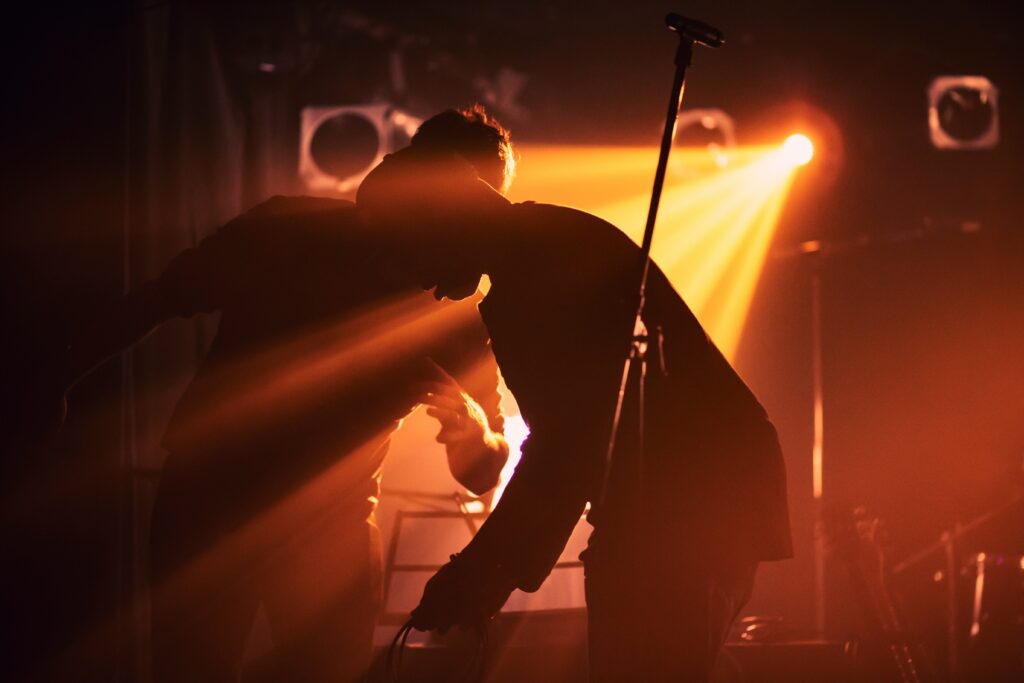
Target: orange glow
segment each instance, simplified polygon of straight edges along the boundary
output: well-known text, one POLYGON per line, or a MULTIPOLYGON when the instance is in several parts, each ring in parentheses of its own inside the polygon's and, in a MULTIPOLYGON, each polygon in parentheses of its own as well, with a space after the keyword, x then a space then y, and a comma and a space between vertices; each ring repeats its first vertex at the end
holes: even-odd
POLYGON ((354 385, 417 353, 427 339, 442 338, 465 323, 465 315, 474 315, 471 308, 452 306, 439 308, 430 304, 421 291, 413 290, 406 294, 346 316, 316 329, 305 330, 295 337, 241 357, 222 369, 217 378, 219 385, 231 387, 232 401, 220 403, 189 421, 187 438, 203 441, 218 435, 232 435, 251 429, 251 425, 283 423, 295 412, 324 400, 341 387, 354 385))
POLYGON ((814 155, 814 147, 813 143, 806 135, 800 134, 793 134, 788 137, 783 146, 785 152, 787 157, 793 165, 798 166, 805 165, 811 161, 814 155))
MULTIPOLYGON (((661 202, 652 255, 727 357, 734 357, 742 335, 743 326, 760 272, 798 162, 814 149, 807 136, 793 136, 782 145, 740 147, 729 152, 726 164, 703 148, 673 149, 661 202)), ((606 219, 640 243, 658 151, 648 147, 579 147, 522 145, 518 177, 510 195, 514 201, 531 200, 574 206, 606 219)))
MULTIPOLYGON (((506 413, 504 435, 509 447, 509 457, 500 474, 499 481, 491 498, 490 509, 494 509, 501 497, 520 460, 522 446, 529 435, 529 429, 522 417, 518 413, 518 408, 505 405, 502 411, 506 413)), ((507 389, 502 395, 509 396, 507 389)))
MULTIPOLYGON (((655 259, 723 352, 730 360, 735 356, 757 282, 797 167, 791 141, 781 145, 747 146, 728 151, 724 167, 721 153, 713 154, 703 148, 673 149, 662 197, 652 251, 655 259)), ((618 226, 637 243, 641 243, 658 149, 645 147, 519 146, 521 159, 510 197, 514 201, 530 200, 572 206, 588 211, 618 226)), ((506 405, 506 437, 512 449, 491 506, 495 506, 519 460, 520 445, 529 432, 513 405, 506 405)))

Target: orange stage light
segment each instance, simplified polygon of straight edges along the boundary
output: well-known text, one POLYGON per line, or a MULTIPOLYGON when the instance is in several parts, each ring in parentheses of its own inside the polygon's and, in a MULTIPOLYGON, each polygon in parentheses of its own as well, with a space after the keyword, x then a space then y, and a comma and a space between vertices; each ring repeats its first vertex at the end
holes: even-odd
MULTIPOLYGON (((740 147, 730 151, 724 167, 721 158, 704 148, 674 149, 661 202, 652 254, 727 357, 735 356, 742 334, 744 320, 796 167, 809 162, 814 153, 813 142, 802 134, 791 135, 782 145, 740 147)), ((532 200, 574 206, 604 218, 640 242, 657 151, 646 147, 579 147, 522 145, 519 175, 510 195, 514 200, 532 200)))
POLYGON ((795 166, 800 166, 805 165, 811 161, 814 155, 814 146, 812 141, 805 135, 797 133, 789 136, 784 143, 783 148, 788 160, 795 166))

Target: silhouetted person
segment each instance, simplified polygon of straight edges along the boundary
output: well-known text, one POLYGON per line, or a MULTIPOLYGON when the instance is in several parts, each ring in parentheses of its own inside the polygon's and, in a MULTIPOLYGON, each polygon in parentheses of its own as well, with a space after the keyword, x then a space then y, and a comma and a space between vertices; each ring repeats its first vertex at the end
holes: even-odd
POLYGON ((658 268, 652 267, 644 318, 648 331, 663 331, 666 375, 656 369, 659 353, 653 349, 646 382, 645 449, 638 453, 636 389, 627 403, 608 499, 598 506, 606 446, 625 355, 631 341, 640 251, 621 231, 593 216, 568 208, 530 203, 512 204, 479 182, 461 160, 437 161, 425 172, 421 161, 401 153, 383 162, 364 182, 357 201, 381 230, 403 233, 406 219, 415 214, 428 229, 410 239, 424 283, 437 285, 434 295, 454 297, 471 290, 483 272, 489 275, 492 287, 479 307, 503 375, 530 429, 518 467, 499 504, 471 543, 430 581, 412 619, 422 629, 474 624, 494 614, 514 588, 536 591, 552 568, 588 501, 594 506, 588 516, 594 530, 584 555, 592 682, 709 681, 716 656, 734 617, 749 598, 757 563, 791 556, 784 465, 774 428, 762 408, 658 268))
MULTIPOLYGON (((436 303, 395 256, 394 245, 366 225, 352 203, 339 200, 275 197, 237 218, 172 260, 161 276, 113 303, 73 339, 69 349, 70 377, 78 377, 99 360, 127 346, 167 319, 220 310, 220 328, 200 369, 178 403, 162 442, 167 451, 151 526, 154 669, 157 681, 235 681, 245 642, 260 603, 266 607, 278 657, 278 681, 353 681, 367 669, 381 594, 381 556, 374 518, 382 462, 398 422, 422 402, 440 423, 451 472, 466 487, 481 494, 494 486, 508 453, 499 406, 497 370, 474 301, 436 303)), ((507 181, 511 154, 507 132, 479 109, 441 113, 423 125, 409 149, 427 157, 441 150, 461 154, 480 177, 501 189, 507 181)))

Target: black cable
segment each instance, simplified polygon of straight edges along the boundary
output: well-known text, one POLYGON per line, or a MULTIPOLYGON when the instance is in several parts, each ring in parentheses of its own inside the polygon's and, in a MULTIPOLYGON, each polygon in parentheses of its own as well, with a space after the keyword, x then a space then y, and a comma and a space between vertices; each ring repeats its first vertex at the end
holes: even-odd
POLYGON ((385 663, 385 675, 388 683, 399 683, 400 679, 400 674, 401 658, 404 651, 407 639, 413 627, 410 619, 399 629, 391 643, 388 650, 385 663))
MULTIPOLYGON (((408 637, 413 628, 412 621, 408 620, 398 631, 389 646, 385 662, 385 676, 388 683, 400 683, 402 657, 407 643, 408 637)), ((487 626, 482 624, 475 628, 478 638, 478 646, 463 675, 459 680, 465 683, 481 683, 484 679, 488 639, 487 626)))
POLYGON ((488 646, 488 630, 486 624, 481 624, 476 629, 478 637, 478 647, 475 661, 467 671, 466 679, 467 683, 472 683, 475 681, 483 682, 485 677, 488 646))

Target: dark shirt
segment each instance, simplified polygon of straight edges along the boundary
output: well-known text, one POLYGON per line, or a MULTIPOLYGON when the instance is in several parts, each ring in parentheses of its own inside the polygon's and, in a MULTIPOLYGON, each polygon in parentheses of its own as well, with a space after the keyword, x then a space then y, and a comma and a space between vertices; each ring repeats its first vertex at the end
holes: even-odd
POLYGON ((392 251, 358 221, 353 204, 339 200, 275 197, 227 224, 195 247, 177 256, 158 279, 145 286, 148 299, 159 301, 160 319, 217 311, 222 313, 219 330, 202 365, 177 406, 162 442, 170 452, 166 481, 209 479, 231 482, 224 494, 226 510, 245 516, 330 470, 322 495, 334 505, 347 505, 353 518, 366 518, 377 499, 380 467, 392 433, 418 402, 419 382, 437 379, 435 362, 456 378, 484 409, 493 430, 502 432, 496 366, 474 300, 438 303, 412 281, 393 260, 392 251))
MULTIPOLYGON (((536 590, 555 562, 586 504, 599 499, 610 422, 635 315, 639 250, 622 232, 596 217, 567 208, 527 203, 511 206, 512 219, 494 237, 495 248, 504 249, 503 266, 493 268, 491 290, 480 306, 503 375, 531 431, 523 448, 521 461, 498 506, 467 549, 503 566, 520 588, 536 590)), ((621 439, 606 505, 594 508, 588 518, 596 527, 587 553, 616 553, 618 539, 642 533, 666 555, 682 548, 709 558, 767 560, 791 556, 784 465, 775 431, 760 404, 722 355, 659 268, 653 266, 648 284, 644 322, 649 331, 663 330, 666 376, 657 371, 655 349, 651 353, 645 396, 645 447, 641 459, 636 442, 636 390, 625 406, 621 439)))

